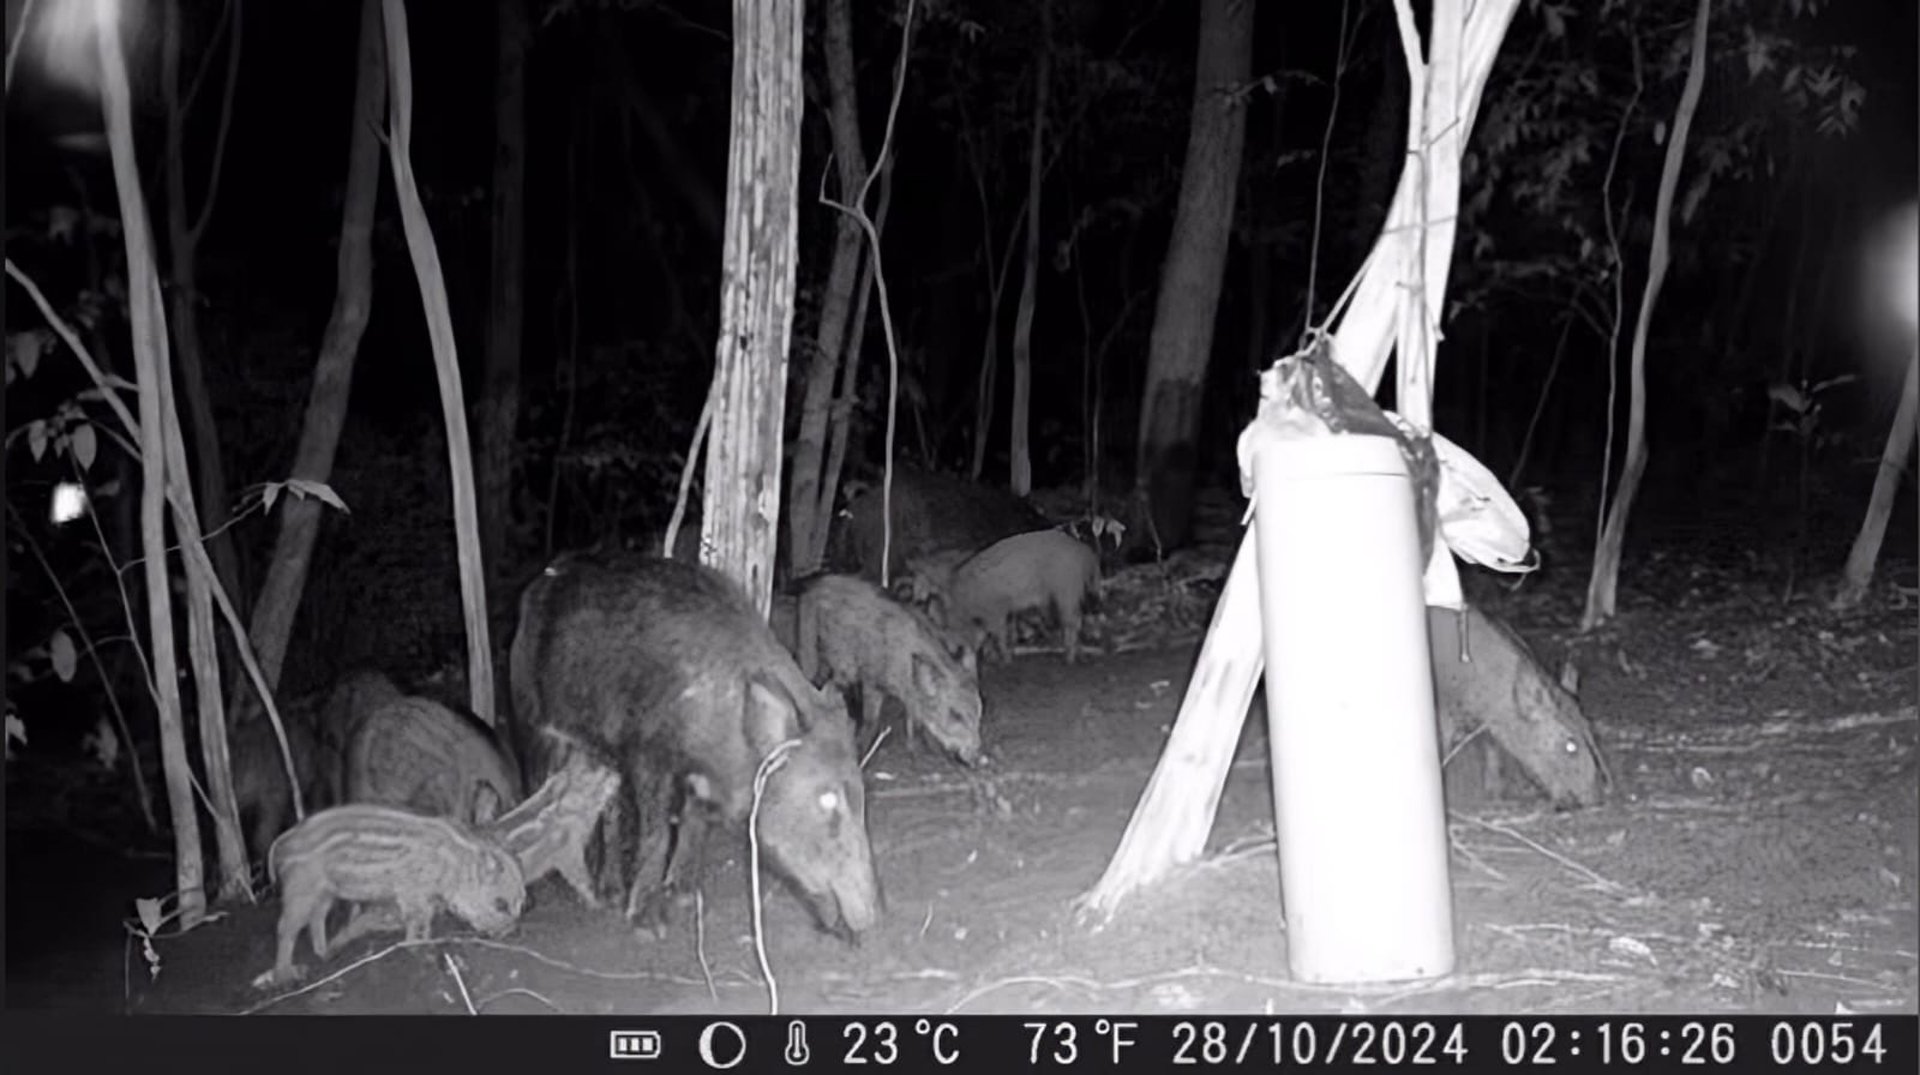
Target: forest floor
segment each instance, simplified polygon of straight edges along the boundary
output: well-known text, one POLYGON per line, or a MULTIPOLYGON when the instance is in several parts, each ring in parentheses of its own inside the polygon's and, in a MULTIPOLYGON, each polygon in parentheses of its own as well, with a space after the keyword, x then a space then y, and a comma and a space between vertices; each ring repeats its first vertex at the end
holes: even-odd
MULTIPOLYGON (((868 766, 869 828, 889 913, 858 947, 821 935, 782 886, 765 886, 763 942, 783 1013, 1757 1013, 1914 1012, 1919 1005, 1920 769, 1916 769, 1916 613, 1910 536, 1891 534, 1879 584, 1864 607, 1842 615, 1753 572, 1736 539, 1695 530, 1630 554, 1619 618, 1599 632, 1574 635, 1585 566, 1548 573, 1555 585, 1470 578, 1469 597, 1514 625, 1544 656, 1570 654, 1582 668, 1581 696, 1615 780, 1604 805, 1565 813, 1524 797, 1450 809, 1457 967, 1441 979, 1357 990, 1304 985, 1289 978, 1262 706, 1248 720, 1204 856, 1132 897, 1098 930, 1075 924, 1070 903, 1100 878, 1156 763, 1180 703, 1212 601, 1135 617, 1160 624, 1143 639, 1118 627, 1128 602, 1118 597, 1103 632, 1111 650, 1070 666, 1044 649, 982 671, 988 768, 971 773, 889 736, 868 766)), ((11 1009, 169 1013, 758 1013, 770 1004, 754 936, 743 856, 711 855, 701 908, 683 912, 665 941, 635 935, 613 910, 587 911, 566 889, 542 881, 515 933, 499 941, 473 937, 445 918, 424 945, 370 937, 316 968, 299 988, 265 992, 250 982, 272 964, 275 903, 238 907, 193 931, 143 943, 124 928, 134 898, 170 887, 163 855, 128 856, 60 832, 9 826, 7 845, 7 1006, 11 1009)))

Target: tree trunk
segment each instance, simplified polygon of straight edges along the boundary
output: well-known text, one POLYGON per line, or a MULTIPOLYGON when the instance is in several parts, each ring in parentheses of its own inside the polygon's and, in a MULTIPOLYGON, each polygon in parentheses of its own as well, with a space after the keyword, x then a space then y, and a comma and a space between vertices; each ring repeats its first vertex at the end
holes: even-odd
MULTIPOLYGON (((846 348, 848 324, 864 252, 864 236, 858 219, 843 211, 836 212, 835 239, 813 347, 806 374, 806 387, 794 450, 787 509, 789 558, 796 576, 815 571, 824 556, 832 503, 822 496, 828 429, 841 362, 857 362, 859 356, 846 348)), ((860 131, 851 28, 850 0, 827 0, 824 41, 834 158, 837 165, 840 200, 864 212, 865 206, 855 204, 865 190, 867 167, 860 131)))
MULTIPOLYGON (((372 285, 371 233, 380 174, 380 138, 384 130, 387 88, 380 0, 362 0, 357 76, 340 239, 336 262, 336 297, 323 338, 290 478, 324 483, 330 475, 348 403, 354 360, 370 313, 372 285)), ((324 504, 315 498, 294 496, 280 498, 281 523, 266 577, 254 605, 248 630, 269 688, 278 684, 291 629, 306 580, 324 504)))
POLYGON ((1915 445, 1916 410, 1920 405, 1920 298, 1915 297, 1920 275, 1920 203, 1910 201, 1878 225, 1869 247, 1870 277, 1878 283, 1882 308, 1878 311, 1886 328, 1898 330, 1907 350, 1904 384, 1864 521, 1847 560, 1842 582, 1833 602, 1837 609, 1857 605, 1865 596, 1873 576, 1888 520, 1900 489, 1900 480, 1915 445))
MULTIPOLYGON (((1273 362, 1274 309, 1281 299, 1274 291, 1275 236, 1277 219, 1281 211, 1271 170, 1261 167, 1251 170, 1244 194, 1248 241, 1245 248, 1248 261, 1248 318, 1246 346, 1246 373, 1255 376, 1273 362)), ((1266 98, 1268 138, 1264 152, 1271 158, 1277 157, 1285 145, 1285 117, 1290 83, 1281 81, 1266 98)), ((1278 53, 1280 65, 1284 67, 1287 51, 1283 43, 1278 53)), ((1301 310, 1302 318, 1312 311, 1301 310)))
POLYGON ((978 481, 983 471, 987 446, 996 399, 998 355, 997 319, 1002 293, 1000 283, 991 284, 982 353, 976 388, 976 408, 969 473, 971 480, 978 481))
POLYGON ((576 96, 570 101, 563 197, 565 201, 564 220, 565 250, 563 260, 564 336, 557 379, 564 387, 561 421, 549 471, 543 558, 551 561, 555 554, 556 528, 560 507, 560 490, 566 455, 571 442, 578 399, 578 376, 580 345, 579 224, 579 159, 586 136, 583 116, 586 110, 576 96))
MULTIPOLYGON (((211 573, 190 557, 182 557, 187 602, 189 655, 195 684, 196 716, 209 809, 213 816, 220 875, 220 893, 223 900, 244 899, 251 891, 248 849, 242 836, 228 748, 227 725, 221 692, 217 641, 214 628, 211 573)), ((185 443, 180 434, 177 409, 162 357, 162 414, 166 423, 163 440, 169 482, 176 484, 189 510, 175 521, 181 543, 201 543, 203 539, 193 501, 185 443)))
POLYGON ((196 219, 189 221, 186 189, 184 128, 191 102, 181 100, 181 0, 170 0, 163 7, 162 91, 165 96, 167 139, 165 163, 170 291, 170 326, 179 369, 179 387, 185 397, 193 434, 196 484, 203 531, 209 534, 209 552, 222 586, 238 601, 244 594, 240 566, 231 535, 223 529, 229 518, 229 495, 197 320, 197 246, 215 204, 240 55, 240 4, 230 4, 232 40, 228 48, 228 64, 221 97, 219 129, 206 192, 196 219))
MULTIPOLYGON (((850 321, 846 349, 849 359, 841 364, 841 375, 835 397, 835 412, 839 417, 832 424, 818 500, 815 506, 816 529, 815 538, 821 552, 818 561, 824 561, 834 510, 833 495, 842 471, 852 424, 852 412, 857 396, 860 367, 857 357, 862 354, 869 301, 875 290, 875 260, 869 257, 863 263, 855 306, 850 321)), ((879 199, 874 223, 876 234, 884 234, 892 198, 894 156, 890 153, 881 166, 879 199)))
POLYGON ((491 281, 483 389, 477 417, 480 453, 476 464, 482 557, 490 580, 504 579, 511 524, 512 468, 518 412, 524 309, 524 213, 526 130, 526 65, 531 33, 524 0, 498 0, 496 113, 491 226, 491 281))
POLYGON ((739 583, 763 618, 769 611, 778 514, 785 377, 792 321, 796 248, 797 182, 801 132, 802 0, 734 0, 733 69, 720 332, 713 398, 713 425, 707 448, 702 542, 715 550, 713 566, 739 583))
POLYGON ((1920 402, 1920 349, 1916 351, 1908 366, 1901 396, 1864 519, 1845 565, 1842 584, 1833 605, 1841 609, 1854 607, 1863 599, 1871 583, 1888 521, 1900 488, 1900 479, 1915 446, 1916 426, 1916 404, 1920 402))
MULTIPOLYGON (((1073 260, 1074 289, 1081 341, 1081 362, 1080 405, 1081 431, 1080 446, 1083 460, 1081 494, 1090 514, 1098 514, 1100 444, 1098 422, 1100 402, 1094 387, 1095 354, 1093 320, 1087 296, 1085 251, 1076 249, 1073 260)), ((1080 211, 1076 187, 1070 177, 1067 196, 1069 219, 1078 219, 1080 211)))
POLYGON ((1187 537, 1197 465, 1196 444, 1215 318, 1233 216, 1237 177, 1245 134, 1243 109, 1231 94, 1250 76, 1254 5, 1252 0, 1202 0, 1194 103, 1179 202, 1155 312, 1140 418, 1136 487, 1145 498, 1157 544, 1163 548, 1178 547, 1187 537))
POLYGON ((1629 426, 1619 490, 1608 510, 1605 526, 1597 547, 1582 620, 1583 631, 1610 620, 1616 611, 1618 574, 1626 525, 1649 456, 1645 433, 1646 389, 1645 369, 1647 340, 1652 315, 1669 267, 1673 201, 1693 119, 1703 88, 1711 0, 1699 0, 1694 24, 1689 71, 1669 136, 1655 210, 1648 274, 1639 309, 1631 353, 1629 426))
POLYGON ((402 0, 385 0, 383 10, 389 84, 388 148, 404 235, 421 295, 444 421, 460 587, 468 644, 469 709, 485 724, 495 727, 493 656, 490 641, 490 620, 479 540, 475 488, 464 396, 444 275, 433 235, 416 185, 410 158, 412 103, 411 63, 406 15, 402 0))
POLYGON ((1032 475, 1029 442, 1029 416, 1031 373, 1031 342, 1040 260, 1039 230, 1046 111, 1049 93, 1051 45, 1051 0, 1040 0, 1041 34, 1037 45, 1036 88, 1032 118, 1028 196, 1028 226, 1023 281, 1012 344, 1013 386, 1010 417, 1010 487, 1014 495, 1024 497, 1031 493, 1032 475))
POLYGON ((982 207, 983 239, 987 249, 985 263, 989 278, 989 298, 977 385, 977 405, 969 475, 976 482, 982 473, 996 398, 998 358, 998 317, 1014 249, 1013 244, 1026 220, 1029 206, 1023 205, 1011 225, 998 264, 993 260, 991 224, 983 178, 975 172, 982 207))
MULTIPOLYGON (((190 928, 202 921, 206 907, 201 841, 184 734, 167 564, 165 527, 167 403, 164 321, 151 246, 151 232, 134 158, 130 90, 117 20, 101 18, 97 38, 103 101, 127 254, 129 315, 138 392, 142 465, 141 532, 153 682, 175 850, 176 887, 181 925, 190 928)), ((202 730, 223 741, 220 728, 202 730)))
MULTIPOLYGON (((193 91, 183 101, 180 75, 182 4, 176 0, 163 5, 162 82, 167 118, 165 181, 171 288, 171 331, 179 363, 178 388, 187 400, 197 467, 189 467, 185 444, 179 435, 173 376, 161 354, 161 413, 168 424, 162 435, 170 481, 176 482, 191 511, 196 494, 190 483, 197 476, 198 510, 179 531, 183 543, 204 542, 219 586, 237 599, 244 600, 243 580, 232 536, 223 529, 229 518, 229 495, 198 324, 197 247, 216 202, 236 83, 241 44, 241 8, 236 2, 226 8, 232 19, 216 140, 204 196, 195 219, 189 220, 185 163, 185 126, 193 91)), ((192 557, 182 557, 189 617, 189 658, 194 671, 196 715, 206 794, 214 826, 221 899, 242 900, 250 893, 248 849, 242 837, 227 744, 229 727, 222 699, 218 638, 214 626, 211 584, 192 557)))

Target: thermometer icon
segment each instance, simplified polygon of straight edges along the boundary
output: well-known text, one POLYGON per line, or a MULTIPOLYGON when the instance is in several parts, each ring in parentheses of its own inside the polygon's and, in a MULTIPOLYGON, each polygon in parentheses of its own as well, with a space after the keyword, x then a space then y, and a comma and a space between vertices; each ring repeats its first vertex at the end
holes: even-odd
POLYGON ((789 1023, 786 1048, 783 1055, 790 1066, 799 1066, 808 1063, 809 1055, 804 1024, 797 1019, 789 1023))

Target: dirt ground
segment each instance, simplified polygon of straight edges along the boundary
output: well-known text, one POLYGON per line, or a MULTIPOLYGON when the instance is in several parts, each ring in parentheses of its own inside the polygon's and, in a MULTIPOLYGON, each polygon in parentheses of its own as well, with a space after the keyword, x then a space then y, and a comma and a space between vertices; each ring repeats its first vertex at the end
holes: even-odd
POLYGON ((296 990, 257 991, 249 981, 271 964, 275 905, 239 907, 200 929, 142 944, 122 927, 134 896, 166 891, 168 866, 158 855, 135 861, 54 833, 8 832, 8 1008, 181 1013, 756 1013, 1086 1013, 1099 1012, 1600 1013, 1916 1011, 1920 818, 1916 761, 1916 612, 1909 590, 1883 583, 1865 609, 1839 616, 1809 597, 1784 599, 1678 567, 1658 606, 1626 593, 1617 623, 1582 639, 1541 627, 1575 621, 1577 598, 1469 587, 1478 602, 1511 621, 1543 655, 1570 652, 1582 667, 1582 698, 1615 778, 1608 803, 1566 814, 1523 796, 1451 810, 1458 968, 1446 979, 1362 989, 1313 988, 1288 979, 1262 706, 1249 718, 1204 858, 1129 899, 1102 929, 1076 925, 1069 902, 1099 879, 1159 755, 1196 655, 1199 634, 1064 665, 1057 652, 1030 653, 983 672, 989 768, 972 774, 890 735, 868 767, 870 829, 889 913, 857 948, 817 933, 794 898, 769 878, 762 907, 766 978, 755 944, 744 856, 709 864, 703 904, 682 914, 666 941, 636 936, 612 910, 588 911, 554 881, 538 883, 518 931, 499 942, 467 936, 448 918, 423 946, 372 937, 333 957, 296 990))

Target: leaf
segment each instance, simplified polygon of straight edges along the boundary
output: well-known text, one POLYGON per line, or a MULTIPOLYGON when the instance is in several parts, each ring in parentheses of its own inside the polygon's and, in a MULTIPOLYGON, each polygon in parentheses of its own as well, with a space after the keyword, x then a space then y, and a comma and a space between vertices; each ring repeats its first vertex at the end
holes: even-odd
POLYGON ((1557 5, 1550 4, 1542 7, 1541 12, 1549 39, 1557 40, 1564 39, 1567 27, 1566 22, 1567 8, 1557 5))
POLYGON ((262 507, 263 513, 270 513, 282 487, 281 483, 270 483, 263 485, 261 493, 262 507))
POLYGON ((71 434, 71 447, 83 471, 89 470, 95 458, 97 450, 96 432, 92 424, 80 424, 71 434))
POLYGON ((1804 409, 1806 402, 1805 398, 1798 388, 1790 384, 1784 383, 1776 383, 1769 386, 1768 393, 1769 399, 1796 411, 1804 409))
POLYGON ((32 329, 9 335, 7 339, 9 370, 17 366, 23 377, 32 377, 37 369, 39 359, 50 349, 52 334, 46 329, 32 329))
POLYGON ((165 917, 162 909, 162 900, 155 898, 139 898, 134 901, 137 914, 146 933, 150 936, 157 933, 164 923, 165 917))
POLYGON ((1755 80, 1773 67, 1773 60, 1768 43, 1749 28, 1743 50, 1745 55, 1746 65, 1750 81, 1755 80))
POLYGON ((83 737, 82 745, 99 763, 104 770, 113 770, 120 755, 120 745, 116 734, 103 716, 96 724, 92 731, 83 737))
POLYGON ((288 479, 285 483, 288 489, 300 495, 314 497, 346 513, 351 513, 338 495, 326 483, 301 479, 288 479))
POLYGON ((49 640, 49 653, 54 671, 62 682, 71 682, 77 669, 77 650, 71 638, 64 629, 57 629, 49 640))
POLYGON ((83 217, 79 210, 70 206, 55 206, 48 214, 48 235, 51 240, 71 242, 83 217))
POLYGON ((28 426, 28 434, 31 453, 36 462, 42 461, 49 436, 49 430, 45 420, 35 420, 28 426))
POLYGON ((72 315, 73 320, 79 325, 90 328, 98 326, 109 304, 106 296, 94 289, 81 290, 75 300, 72 315))
POLYGON ((1709 191, 1712 180, 1711 172, 1703 172, 1697 177, 1683 197, 1680 208, 1680 219, 1683 225, 1691 224, 1701 202, 1709 191))

